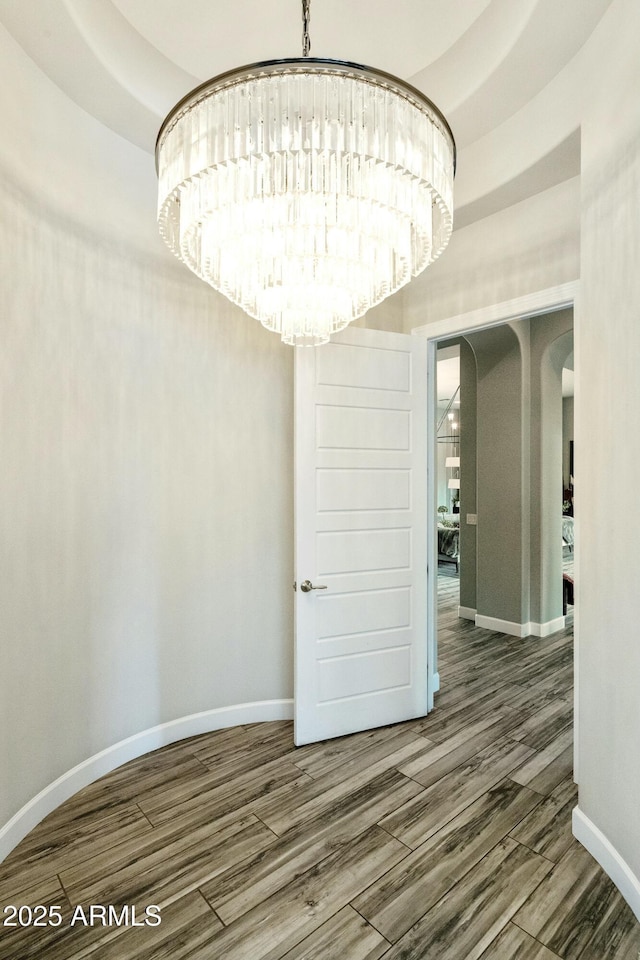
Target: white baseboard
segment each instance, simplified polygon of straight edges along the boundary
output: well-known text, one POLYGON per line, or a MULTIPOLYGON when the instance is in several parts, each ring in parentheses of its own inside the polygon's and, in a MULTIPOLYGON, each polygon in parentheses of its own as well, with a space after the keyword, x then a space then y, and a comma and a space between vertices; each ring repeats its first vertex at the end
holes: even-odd
POLYGON ((640 880, 633 872, 629 866, 603 834, 583 812, 576 806, 572 812, 572 826, 573 834, 595 859, 611 879, 640 922, 640 880))
POLYGON ((150 728, 121 741, 80 763, 46 787, 19 810, 0 830, 0 863, 27 834, 51 812, 81 789, 117 767, 149 752, 177 741, 224 728, 243 724, 293 718, 293 700, 288 699, 239 704, 194 714, 150 728))
POLYGON ((522 638, 527 637, 529 624, 523 624, 504 620, 497 618, 476 614, 475 621, 477 626, 522 638))
POLYGON ((533 622, 519 623, 476 614, 475 621, 477 626, 496 631, 521 638, 525 638, 531 636, 544 638, 564 628, 565 624, 565 616, 541 624, 533 622))
POLYGON ((528 624, 529 632, 527 635, 531 635, 536 637, 543 638, 547 637, 558 631, 564 629, 565 625, 565 616, 560 617, 555 619, 541 624, 532 622, 528 624))
POLYGON ((433 677, 433 685, 432 689, 434 694, 440 690, 440 677, 439 672, 434 672, 433 677))
POLYGON ((474 622, 476 621, 476 611, 474 608, 470 608, 463 606, 459 605, 457 609, 457 614, 459 618, 470 620, 474 622))

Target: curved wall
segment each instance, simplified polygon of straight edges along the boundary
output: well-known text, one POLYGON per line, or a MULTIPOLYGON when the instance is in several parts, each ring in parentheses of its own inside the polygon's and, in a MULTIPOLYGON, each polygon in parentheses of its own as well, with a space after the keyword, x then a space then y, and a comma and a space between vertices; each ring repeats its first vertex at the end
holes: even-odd
POLYGON ((614 878, 640 918, 640 818, 638 814, 640 767, 638 760, 640 725, 638 614, 635 602, 638 588, 639 560, 635 533, 640 527, 640 506, 635 494, 640 478, 640 446, 636 437, 640 414, 640 378, 637 371, 640 352, 640 113, 640 63, 637 40, 640 25, 640 8, 630 0, 615 0, 603 25, 600 50, 616 50, 599 78, 599 91, 583 126, 582 218, 581 239, 582 280, 576 337, 576 516, 589 519, 579 523, 577 594, 579 629, 578 727, 580 767, 579 809, 573 823, 577 835, 614 878), (611 505, 623 505, 618 534, 613 532, 611 505), (620 410, 620 417, 611 417, 611 409, 620 410))
POLYGON ((288 700, 292 695, 292 351, 168 258, 139 252, 147 224, 137 225, 123 245, 109 236, 121 219, 154 214, 145 194, 132 196, 132 183, 148 159, 75 108, 8 43, 2 69, 13 70, 11 88, 24 91, 23 117, 6 96, 0 105, 15 127, 14 154, 3 137, 0 177, 0 371, 0 428, 3 449, 0 476, 0 607, 2 611, 2 670, 0 674, 0 826, 65 772, 125 739, 179 718, 240 704, 288 700), (61 126, 50 142, 36 135, 38 119, 55 109, 61 126))
POLYGON ((601 23, 575 59, 539 98, 484 140, 466 149, 466 160, 479 159, 492 148, 501 168, 511 159, 507 134, 520 130, 514 150, 527 150, 527 131, 547 134, 568 119, 581 127, 581 175, 454 232, 447 254, 416 281, 425 296, 413 299, 405 314, 405 330, 437 324, 438 335, 460 333, 466 312, 479 324, 479 315, 504 301, 533 296, 539 291, 580 278, 580 293, 575 313, 577 539, 576 544, 576 698, 579 805, 574 812, 574 833, 614 880, 640 920, 640 820, 637 815, 640 773, 636 750, 640 733, 640 705, 635 678, 640 674, 640 646, 637 641, 637 613, 633 602, 637 589, 639 557, 633 533, 640 524, 638 501, 633 494, 640 474, 640 450, 635 439, 640 411, 640 381, 636 363, 640 352, 640 271, 640 103, 636 94, 640 81, 636 38, 640 29, 640 9, 630 0, 613 0, 601 23), (624 501, 623 525, 616 534, 611 527, 611 504, 624 501), (626 478, 621 488, 615 478, 626 478))
POLYGON ((418 326, 437 322, 574 281, 580 277, 580 179, 573 178, 455 231, 445 254, 412 282, 423 296, 405 297, 404 330, 408 332, 418 326))
MULTIPOLYGON (((2 279, 0 312, 3 463, 0 590, 3 609, 0 742, 1 824, 53 780, 118 740, 198 710, 291 696, 291 353, 211 292, 175 271, 154 231, 152 159, 73 106, 31 63, 4 31, 0 31, 0 117, 9 136, 0 137, 2 279), (127 247, 114 245, 119 228, 127 236, 127 247)), ((638 37, 640 13, 634 0, 612 0, 605 18, 577 56, 527 107, 460 154, 460 195, 467 206, 522 172, 535 133, 537 155, 545 156, 581 126, 582 174, 455 232, 446 255, 402 294, 405 330, 582 277, 576 316, 576 456, 579 512, 590 521, 578 528, 579 704, 580 808, 574 821, 577 834, 615 879, 640 917, 640 822, 638 818, 640 709, 634 679, 640 672, 635 606, 638 506, 632 489, 640 468, 637 444, 629 442, 640 414, 637 305, 640 300, 640 130, 638 37), (623 535, 611 538, 612 476, 630 477, 623 535), (611 418, 612 383, 621 404, 611 418)))

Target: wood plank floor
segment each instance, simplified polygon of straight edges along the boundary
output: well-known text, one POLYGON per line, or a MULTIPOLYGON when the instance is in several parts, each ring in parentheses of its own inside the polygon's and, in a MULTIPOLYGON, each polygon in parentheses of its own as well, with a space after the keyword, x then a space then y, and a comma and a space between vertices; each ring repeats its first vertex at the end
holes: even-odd
POLYGON ((25 909, 20 916, 26 926, 0 927, 0 960, 280 960, 513 960, 639 960, 640 926, 606 875, 572 837, 570 820, 577 793, 572 777, 572 628, 545 639, 521 640, 480 629, 456 616, 458 580, 443 574, 439 593, 440 693, 428 718, 295 749, 290 722, 243 726, 184 741, 135 760, 80 792, 40 824, 0 867, 0 907, 43 905, 47 921, 36 927, 25 909), (158 904, 161 922, 144 910, 158 904))

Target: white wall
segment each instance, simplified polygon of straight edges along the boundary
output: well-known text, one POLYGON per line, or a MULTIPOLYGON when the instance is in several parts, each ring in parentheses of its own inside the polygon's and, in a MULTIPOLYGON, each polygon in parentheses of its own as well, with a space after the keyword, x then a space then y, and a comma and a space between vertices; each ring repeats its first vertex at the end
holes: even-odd
POLYGON ((128 248, 134 246, 146 255, 156 255, 169 264, 176 263, 159 236, 155 222, 154 157, 115 134, 73 103, 34 65, 0 24, 0 119, 6 135, 0 138, 0 166, 13 182, 22 186, 30 197, 41 200, 50 211, 74 224, 84 225, 102 237, 108 236, 116 241, 125 236, 128 248))
POLYGON ((415 280, 411 297, 405 296, 405 330, 509 300, 575 280, 579 277, 579 210, 580 184, 577 178, 563 183, 463 228, 454 231, 448 248, 440 258, 415 280))
POLYGON ((582 167, 581 294, 576 331, 576 513, 579 520, 579 577, 577 582, 579 621, 579 710, 580 808, 592 841, 600 830, 606 850, 621 857, 634 876, 627 878, 640 918, 640 765, 639 758, 640 728, 640 649, 637 605, 639 561, 637 532, 640 528, 640 506, 636 492, 640 484, 640 453, 636 429, 640 416, 640 270, 640 100, 640 61, 637 38, 640 34, 640 10, 634 0, 615 0, 600 32, 601 50, 615 50, 598 77, 599 87, 593 107, 583 124, 582 167), (621 514, 612 509, 612 488, 617 477, 624 477, 625 504, 621 514))
MULTIPOLYGON (((572 90, 572 121, 579 117, 582 141, 582 171, 580 179, 568 181, 455 232, 445 255, 416 281, 423 295, 406 302, 405 330, 540 291, 580 277, 580 295, 575 314, 576 371, 576 511, 579 523, 576 550, 579 807, 573 817, 576 834, 611 875, 640 919, 640 766, 638 759, 640 724, 638 616, 635 606, 639 568, 636 532, 640 527, 640 506, 634 492, 640 484, 640 450, 636 439, 640 410, 640 270, 640 63, 637 40, 640 31, 640 10, 634 0, 613 0, 607 14, 576 60, 543 94, 564 109, 563 90, 572 90), (625 477, 626 501, 622 523, 612 524, 611 491, 614 477, 625 477)), ((553 113, 536 115, 540 128, 553 121, 553 113)), ((526 128, 525 116, 509 123, 526 128)))
POLYGON ((154 205, 121 176, 120 165, 143 169, 148 159, 73 106, 7 43, 3 63, 23 101, 15 110, 4 93, 0 108, 11 112, 16 138, 4 138, 0 156, 0 434, 3 443, 0 482, 0 606, 2 617, 0 692, 0 827, 49 783, 90 756, 148 728, 195 713, 235 704, 292 697, 292 350, 169 259, 139 253, 147 224, 132 229, 132 240, 118 245, 112 240, 119 218, 146 211, 153 231, 154 205), (37 119, 57 109, 62 127, 52 142, 38 138, 37 119), (92 177, 97 199, 90 203, 92 177))

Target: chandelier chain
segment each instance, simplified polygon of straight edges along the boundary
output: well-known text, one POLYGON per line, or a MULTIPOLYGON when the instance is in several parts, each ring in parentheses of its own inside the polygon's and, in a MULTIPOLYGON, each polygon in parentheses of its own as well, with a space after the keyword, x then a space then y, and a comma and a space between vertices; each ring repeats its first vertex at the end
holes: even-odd
POLYGON ((309 32, 310 10, 310 0, 302 0, 303 24, 303 32, 302 41, 303 39, 302 53, 303 57, 308 57, 310 53, 310 37, 309 32))

